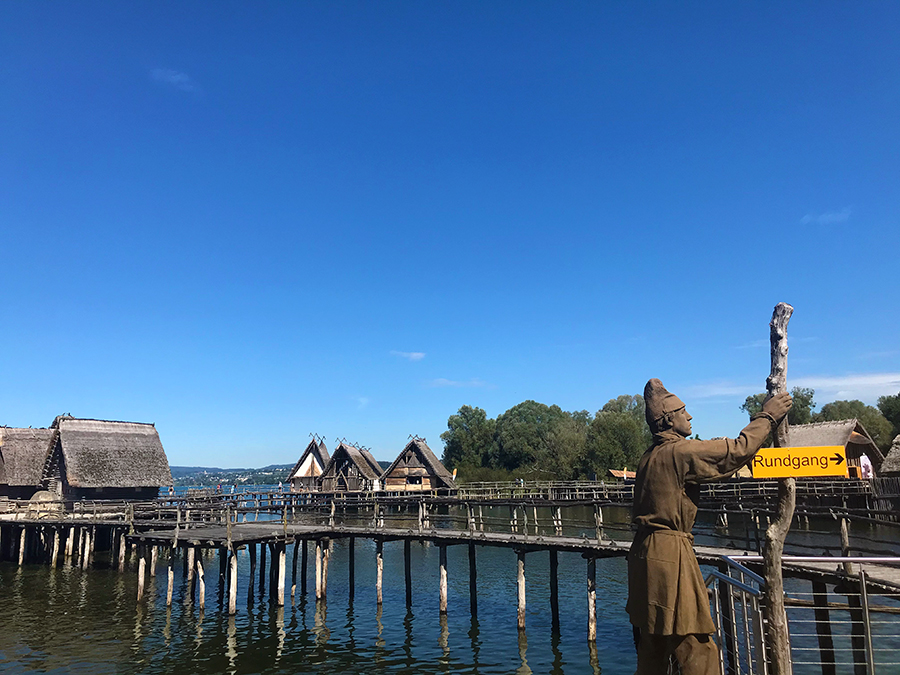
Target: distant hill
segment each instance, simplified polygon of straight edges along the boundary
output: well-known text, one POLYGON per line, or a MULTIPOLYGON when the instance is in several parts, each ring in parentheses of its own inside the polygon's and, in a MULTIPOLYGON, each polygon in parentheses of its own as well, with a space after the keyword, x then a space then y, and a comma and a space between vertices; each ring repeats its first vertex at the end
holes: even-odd
POLYGON ((294 464, 280 464, 257 468, 230 468, 208 467, 170 466, 174 483, 179 486, 202 485, 235 484, 239 485, 274 484, 287 481, 289 471, 293 468, 294 464))

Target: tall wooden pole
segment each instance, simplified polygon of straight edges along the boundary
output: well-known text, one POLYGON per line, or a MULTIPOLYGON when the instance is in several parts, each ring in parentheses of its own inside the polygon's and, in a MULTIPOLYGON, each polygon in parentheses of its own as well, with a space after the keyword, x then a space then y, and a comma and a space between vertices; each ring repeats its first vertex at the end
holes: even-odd
POLYGON ((380 608, 383 602, 383 568, 384 564, 383 555, 383 540, 379 539, 376 542, 376 598, 377 606, 380 608))
POLYGON ((518 598, 517 619, 517 623, 519 631, 524 631, 526 626, 526 609, 525 566, 525 550, 516 550, 517 558, 517 594, 518 598))
MULTIPOLYGON (((791 525, 796 501, 796 482, 794 478, 781 478, 778 483, 778 497, 775 516, 766 531, 763 555, 766 584, 765 589, 765 602, 768 612, 768 641, 773 675, 792 675, 789 633, 785 607, 782 562, 784 542, 791 525)), ((788 348, 787 339, 787 326, 793 312, 793 307, 785 303, 779 303, 774 309, 770 326, 771 372, 767 380, 767 399, 787 391, 786 377, 788 348)), ((775 432, 774 447, 789 447, 789 436, 788 423, 786 417, 775 432)))
POLYGON ((447 550, 446 545, 440 545, 439 548, 439 598, 439 613, 442 615, 447 614, 448 596, 447 550))
POLYGON ((231 616, 236 615, 237 585, 237 577, 238 573, 237 560, 237 551, 231 548, 229 552, 229 566, 230 570, 229 577, 228 612, 231 616))

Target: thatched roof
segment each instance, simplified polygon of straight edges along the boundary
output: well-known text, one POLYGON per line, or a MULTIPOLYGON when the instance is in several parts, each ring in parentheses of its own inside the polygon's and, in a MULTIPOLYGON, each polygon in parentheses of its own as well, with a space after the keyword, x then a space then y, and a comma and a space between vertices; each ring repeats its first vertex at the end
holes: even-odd
POLYGON ((847 456, 857 458, 863 453, 867 454, 874 463, 879 464, 884 460, 884 456, 862 425, 857 419, 822 422, 803 425, 790 426, 789 433, 789 442, 792 447, 839 446, 847 447, 847 456))
POLYGON ((291 480, 300 469, 308 455, 312 454, 319 465, 323 470, 328 464, 331 459, 324 441, 317 442, 314 437, 308 445, 293 468, 288 475, 288 480, 291 480))
POLYGON ((334 466, 339 459, 345 457, 356 466, 362 476, 368 480, 377 480, 381 474, 381 467, 368 450, 357 448, 342 441, 335 450, 322 475, 332 475, 334 472, 334 466))
POLYGON ((1 427, 0 432, 0 484, 15 486, 31 486, 40 487, 44 465, 51 450, 51 444, 56 432, 52 429, 25 429, 1 427))
POLYGON ((893 440, 892 444, 878 472, 882 475, 891 474, 893 475, 900 474, 900 433, 893 440))
POLYGON ((408 452, 414 453, 428 470, 431 475, 437 477, 449 488, 455 488, 455 484, 452 475, 437 457, 423 439, 417 438, 413 438, 405 447, 394 461, 383 473, 383 477, 389 476, 399 463, 408 452))
POLYGON ((66 479, 69 485, 80 488, 118 487, 122 488, 141 487, 158 487, 172 483, 170 468, 157 431, 152 424, 58 417, 53 424, 59 428, 59 442, 65 463, 66 479))

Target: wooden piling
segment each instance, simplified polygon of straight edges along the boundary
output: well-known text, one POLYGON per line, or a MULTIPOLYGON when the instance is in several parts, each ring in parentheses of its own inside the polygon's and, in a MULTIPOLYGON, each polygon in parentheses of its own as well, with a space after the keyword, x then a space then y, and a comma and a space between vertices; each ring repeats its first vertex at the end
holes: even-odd
POLYGON ((292 556, 291 598, 294 599, 296 592, 297 573, 298 559, 298 554, 299 542, 295 537, 292 556))
POLYGON ((248 589, 248 599, 252 598, 252 594, 256 572, 257 561, 256 544, 250 543, 248 546, 250 565, 248 589))
POLYGON ((812 585, 814 615, 820 659, 822 675, 836 675, 835 649, 832 635, 830 614, 828 604, 828 593, 825 581, 813 580, 812 585))
POLYGON ((26 547, 27 541, 26 536, 27 528, 24 526, 22 526, 19 541, 19 550, 18 563, 20 567, 25 563, 26 547))
POLYGON ((448 579, 447 568, 447 545, 439 545, 439 561, 440 571, 439 578, 440 594, 439 613, 443 615, 447 614, 448 579))
POLYGON ((192 545, 187 545, 186 552, 187 574, 186 578, 189 583, 193 581, 194 577, 194 572, 195 550, 192 545))
POLYGON ((92 539, 90 530, 87 528, 83 528, 83 535, 84 533, 81 555, 81 569, 86 570, 89 565, 92 539))
POLYGON ((526 624, 525 565, 525 556, 526 554, 524 550, 516 550, 517 560, 517 594, 518 598, 517 619, 517 626, 520 631, 524 631, 526 624))
POLYGON ((322 539, 316 539, 315 558, 315 590, 316 600, 319 601, 322 597, 322 539))
POLYGON ((559 604, 558 581, 558 551, 555 549, 550 549, 549 554, 550 578, 550 594, 551 616, 551 625, 555 630, 559 630, 559 604))
POLYGON ((156 545, 152 545, 150 551, 150 559, 149 574, 151 578, 156 577, 156 571, 158 556, 158 548, 156 545))
POLYGON ((278 560, 277 591, 277 606, 284 606, 285 594, 285 579, 286 557, 286 548, 284 542, 280 542, 277 546, 278 560))
POLYGON ((126 540, 125 533, 123 530, 119 535, 118 565, 118 572, 124 572, 125 567, 126 555, 126 540))
POLYGON ((379 539, 376 542, 376 602, 379 607, 383 604, 383 540, 379 539))
POLYGON ((332 550, 332 542, 330 539, 326 539, 323 548, 322 576, 321 585, 322 587, 321 592, 322 600, 325 600, 327 593, 327 585, 330 559, 332 550))
POLYGON ((60 538, 58 529, 54 528, 53 533, 53 540, 51 556, 51 568, 56 568, 57 564, 57 560, 59 551, 60 538))
POLYGON ((265 589, 266 558, 267 554, 267 547, 265 543, 261 542, 260 545, 260 551, 259 590, 262 595, 265 589))
POLYGON ((202 549, 201 554, 196 556, 196 565, 197 587, 198 598, 197 599, 198 606, 201 611, 205 609, 205 579, 204 570, 202 562, 202 549))
POLYGON ((406 601, 407 608, 412 605, 412 593, 411 570, 411 543, 409 539, 405 539, 404 542, 404 571, 405 579, 406 601))
POLYGON ((138 563, 137 598, 138 603, 142 600, 144 593, 146 563, 146 559, 144 554, 143 547, 141 547, 141 551, 138 563))
POLYGON ((168 550, 167 581, 166 607, 171 607, 174 587, 174 568, 173 570, 175 551, 175 547, 170 546, 168 550))
POLYGON ((597 623, 596 622, 596 559, 593 557, 589 557, 587 563, 587 580, 588 620, 588 640, 591 642, 596 642, 597 623))
POLYGON ((65 557, 67 560, 71 558, 73 554, 74 549, 75 533, 75 527, 71 526, 66 540, 65 551, 65 557))
POLYGON ((301 594, 305 596, 307 592, 308 564, 308 540, 302 540, 301 563, 301 594))
POLYGON ((468 546, 469 574, 470 611, 473 618, 477 616, 477 576, 476 557, 475 544, 470 542, 468 546))
POLYGON ((230 565, 228 603, 228 613, 232 616, 236 614, 237 588, 237 579, 238 575, 237 560, 237 551, 233 550, 230 553, 229 565, 230 565))

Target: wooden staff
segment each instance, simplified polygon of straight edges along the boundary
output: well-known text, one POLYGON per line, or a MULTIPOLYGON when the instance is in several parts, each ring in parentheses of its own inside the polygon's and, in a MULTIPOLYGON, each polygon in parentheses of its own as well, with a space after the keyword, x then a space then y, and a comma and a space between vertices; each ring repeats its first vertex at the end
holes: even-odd
MULTIPOLYGON (((784 598, 782 559, 784 543, 792 521, 796 499, 796 481, 792 476, 778 480, 778 498, 775 516, 766 531, 763 555, 766 582, 765 589, 765 603, 768 610, 769 645, 772 664, 772 675, 792 675, 792 668, 788 627, 784 598)), ((767 400, 778 394, 787 391, 786 380, 788 347, 787 342, 787 326, 793 312, 793 307, 785 303, 779 303, 774 309, 770 327, 771 361, 771 372, 767 380, 767 400)), ((786 416, 775 431, 774 447, 789 447, 789 432, 786 416)))

